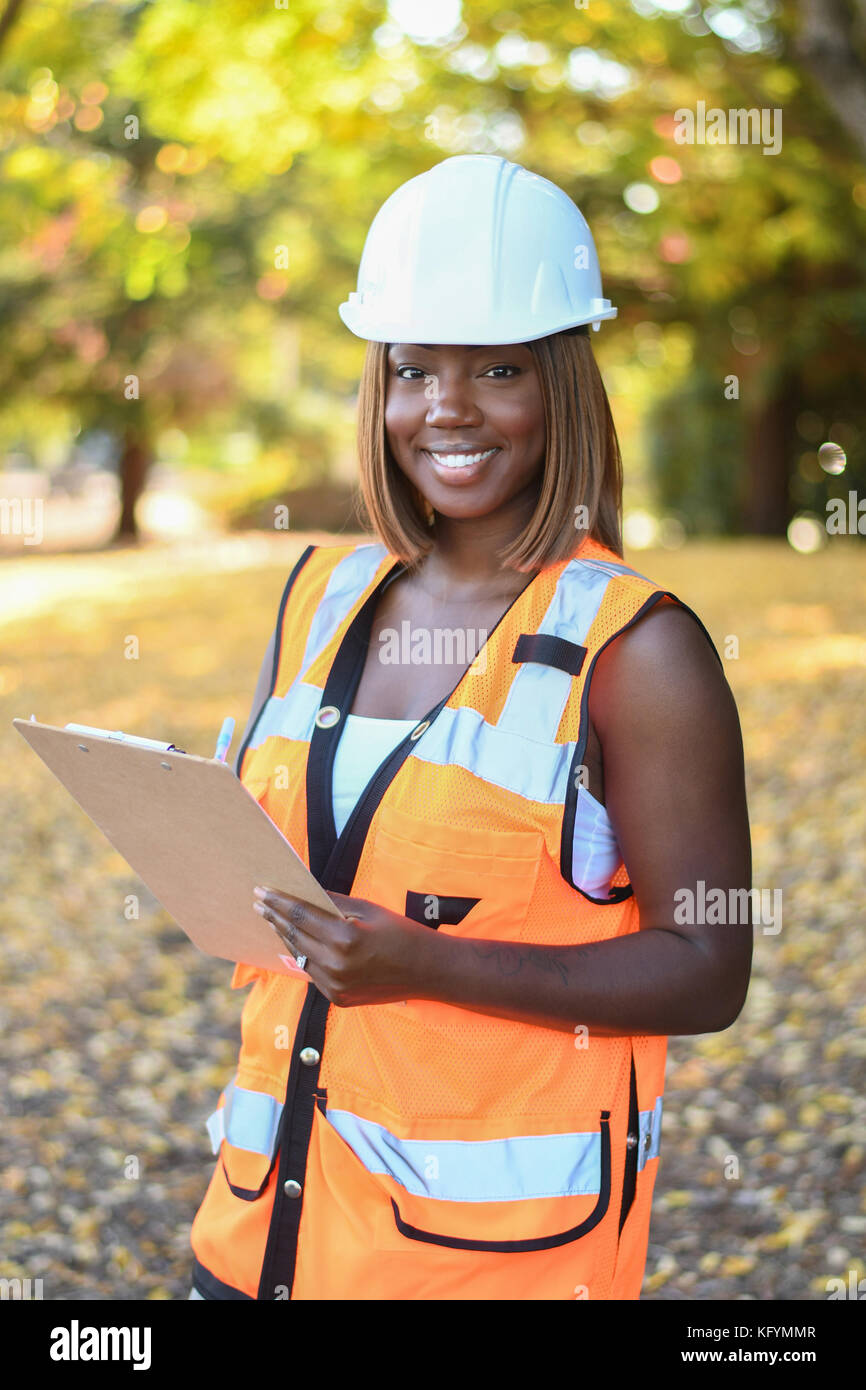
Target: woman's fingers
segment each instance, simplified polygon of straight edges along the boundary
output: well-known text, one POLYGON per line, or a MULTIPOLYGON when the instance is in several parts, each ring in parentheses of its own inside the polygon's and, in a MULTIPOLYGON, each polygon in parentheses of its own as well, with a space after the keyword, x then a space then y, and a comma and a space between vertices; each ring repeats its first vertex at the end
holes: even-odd
POLYGON ((303 930, 312 938, 325 942, 329 941, 331 934, 330 924, 339 923, 340 919, 332 917, 312 905, 273 889, 260 890, 256 888, 255 895, 258 901, 256 905, 266 910, 261 914, 280 921, 286 928, 303 930))
POLYGON ((300 923, 275 906, 264 903, 256 903, 255 908, 263 918, 270 923, 289 947, 298 954, 303 954, 304 948, 302 942, 310 943, 313 939, 300 923))

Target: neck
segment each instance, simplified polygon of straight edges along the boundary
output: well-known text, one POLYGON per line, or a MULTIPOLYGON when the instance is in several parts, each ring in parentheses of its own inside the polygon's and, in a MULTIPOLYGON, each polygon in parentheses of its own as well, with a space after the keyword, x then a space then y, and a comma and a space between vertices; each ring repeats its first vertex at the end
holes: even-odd
POLYGON ((444 596, 517 593, 526 585, 532 574, 504 566, 497 554, 515 540, 525 528, 534 510, 536 499, 535 495, 520 507, 509 506, 483 518, 452 518, 437 512, 430 530, 435 547, 420 563, 416 571, 422 586, 429 592, 444 596))

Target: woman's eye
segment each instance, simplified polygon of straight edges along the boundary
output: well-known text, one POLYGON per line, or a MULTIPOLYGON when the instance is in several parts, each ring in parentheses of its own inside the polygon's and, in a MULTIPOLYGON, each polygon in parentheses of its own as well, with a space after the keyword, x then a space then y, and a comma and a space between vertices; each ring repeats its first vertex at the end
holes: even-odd
MULTIPOLYGON (((416 380, 421 377, 426 381, 432 374, 425 373, 422 369, 409 366, 400 366, 395 369, 395 375, 400 379, 409 381, 416 380), (415 377, 404 376, 403 373, 418 373, 415 377)), ((491 368, 484 374, 488 375, 493 372, 506 372, 512 375, 519 374, 520 369, 508 364, 500 364, 491 368)), ((495 379, 501 380, 510 378, 500 376, 495 379)))

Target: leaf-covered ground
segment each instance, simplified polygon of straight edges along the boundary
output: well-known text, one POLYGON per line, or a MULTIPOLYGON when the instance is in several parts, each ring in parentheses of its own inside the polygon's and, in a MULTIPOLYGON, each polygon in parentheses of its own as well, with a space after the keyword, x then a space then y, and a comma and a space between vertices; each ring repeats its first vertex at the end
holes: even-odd
MULTIPOLYGON (((62 725, 69 720, 150 734, 210 756, 223 716, 233 714, 240 734, 287 573, 310 536, 263 536, 85 556, 27 557, 0 566, 0 797, 4 830, 0 863, 0 1028, 2 1032, 0 1207, 0 1276, 42 1278, 44 1299, 185 1299, 190 1271, 189 1229, 214 1163, 203 1124, 235 1064, 244 991, 229 991, 230 965, 199 954, 10 725, 16 715, 62 725), (141 920, 128 921, 123 910, 132 892, 141 898, 141 920), (126 658, 129 636, 138 638, 138 659, 126 658)), ((774 934, 756 926, 754 968, 748 1004, 726 1032, 670 1041, 662 1145, 643 1297, 659 1299, 827 1299, 830 1279, 865 1278, 866 1188, 866 965, 862 921, 866 681, 866 548, 841 538, 817 556, 798 556, 782 542, 696 542, 677 552, 636 552, 629 560, 696 608, 722 654, 733 636, 740 652, 724 661, 744 730, 756 887, 782 890, 782 929, 774 934)))

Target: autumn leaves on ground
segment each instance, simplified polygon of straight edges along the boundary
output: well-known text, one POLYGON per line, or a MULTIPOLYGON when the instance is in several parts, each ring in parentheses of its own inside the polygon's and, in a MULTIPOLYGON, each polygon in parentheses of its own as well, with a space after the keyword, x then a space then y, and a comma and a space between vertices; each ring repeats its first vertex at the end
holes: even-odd
MULTIPOLYGON (((229 990, 230 964, 200 955, 11 726, 14 716, 124 728, 210 756, 223 717, 233 714, 240 734, 287 575, 304 544, 321 536, 263 536, 72 557, 26 557, 0 566, 0 791, 4 840, 0 871, 0 955, 6 1071, 0 1095, 0 1276, 42 1278, 44 1299, 185 1299, 190 1283, 189 1228, 214 1164, 204 1123, 234 1068, 245 992, 229 990), (140 896, 140 920, 123 915, 129 894, 140 896), (126 659, 130 634, 138 638, 138 659, 126 659)), ((643 1297, 659 1299, 825 1300, 837 1284, 865 1277, 864 1090, 866 967, 862 945, 866 639, 862 610, 866 554, 844 539, 815 555, 797 555, 781 541, 693 543, 681 550, 632 553, 629 561, 692 605, 711 631, 736 697, 744 730, 754 858, 753 886, 782 892, 782 930, 756 925, 754 973, 746 1008, 730 1030, 670 1042, 661 1155, 643 1297)))

